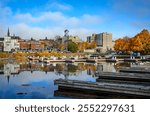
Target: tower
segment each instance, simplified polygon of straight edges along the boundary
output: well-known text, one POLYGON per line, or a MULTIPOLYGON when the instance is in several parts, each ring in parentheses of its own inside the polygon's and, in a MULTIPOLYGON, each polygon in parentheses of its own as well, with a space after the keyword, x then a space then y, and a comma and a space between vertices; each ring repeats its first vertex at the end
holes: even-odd
POLYGON ((65 44, 65 48, 68 52, 68 46, 69 34, 68 35, 69 31, 67 30, 68 29, 64 30, 64 36, 62 40, 62 44, 63 42, 65 44))
POLYGON ((8 29, 7 36, 9 37, 10 36, 9 27, 8 29))
POLYGON ((64 36, 66 37, 70 36, 68 35, 69 31, 67 29, 65 30, 64 31, 65 35, 64 36))

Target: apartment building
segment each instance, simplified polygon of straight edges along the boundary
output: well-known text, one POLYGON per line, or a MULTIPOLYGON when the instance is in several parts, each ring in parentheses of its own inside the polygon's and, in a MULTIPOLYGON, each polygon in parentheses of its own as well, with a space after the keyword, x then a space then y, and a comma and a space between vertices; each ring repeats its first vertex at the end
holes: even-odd
POLYGON ((106 52, 110 50, 113 50, 114 42, 112 40, 112 33, 103 32, 103 33, 96 34, 92 34, 92 36, 88 36, 87 38, 87 42, 92 43, 90 42, 95 41, 96 43, 96 47, 97 45, 96 49, 97 51, 102 52, 106 52))

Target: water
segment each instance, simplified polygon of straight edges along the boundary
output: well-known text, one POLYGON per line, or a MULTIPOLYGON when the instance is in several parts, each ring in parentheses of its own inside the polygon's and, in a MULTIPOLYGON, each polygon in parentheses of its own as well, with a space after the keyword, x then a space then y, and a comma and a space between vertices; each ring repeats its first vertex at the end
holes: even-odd
POLYGON ((58 85, 54 85, 54 80, 59 79, 79 80, 84 81, 95 82, 97 77, 95 75, 96 72, 117 72, 120 67, 130 67, 136 64, 126 63, 108 63, 104 62, 104 63, 97 64, 79 63, 68 64, 64 63, 55 63, 48 65, 46 65, 38 63, 26 63, 22 64, 16 63, 0 63, 0 98, 3 99, 48 99, 73 98, 71 97, 67 97, 55 95, 55 93, 58 89, 58 85))

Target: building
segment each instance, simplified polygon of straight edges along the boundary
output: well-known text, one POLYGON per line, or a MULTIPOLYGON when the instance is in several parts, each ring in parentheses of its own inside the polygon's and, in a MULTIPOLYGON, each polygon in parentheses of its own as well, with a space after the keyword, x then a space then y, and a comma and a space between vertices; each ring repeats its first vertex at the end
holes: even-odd
POLYGON ((87 38, 87 42, 90 43, 94 41, 95 41, 96 34, 92 34, 92 36, 88 36, 87 38))
POLYGON ((20 49, 20 45, 18 41, 20 39, 19 36, 14 36, 16 35, 10 36, 9 30, 8 28, 7 36, 4 37, 3 44, 3 51, 9 52, 14 51, 18 51, 20 49))
POLYGON ((23 52, 32 51, 33 52, 44 51, 44 44, 43 44, 39 41, 38 41, 31 39, 32 40, 24 41, 26 40, 21 40, 19 41, 20 45, 20 51, 25 51, 23 52))
POLYGON ((4 42, 3 40, 4 46, 3 52, 4 51, 9 52, 14 51, 18 51, 20 48, 20 46, 18 42, 18 39, 15 39, 7 36, 5 37, 4 38, 4 42))
POLYGON ((87 36, 87 42, 90 43, 92 42, 91 37, 92 36, 87 36))
POLYGON ((3 51, 4 43, 3 44, 4 38, 0 38, 0 52, 2 52, 3 51))
POLYGON ((24 51, 25 52, 29 50, 30 49, 29 46, 30 46, 26 40, 21 40, 17 41, 20 43, 20 51, 24 51))
POLYGON ((83 41, 77 36, 69 36, 68 40, 70 40, 75 43, 79 43, 83 41))
POLYGON ((18 51, 20 47, 20 46, 17 39, 13 39, 10 37, 4 37, 4 49, 3 50, 7 52, 16 51, 18 51))
POLYGON ((44 50, 49 51, 51 51, 57 48, 58 48, 58 44, 55 40, 49 39, 43 39, 39 40, 40 43, 44 45, 44 50))
POLYGON ((113 45, 112 38, 112 34, 110 33, 105 32, 105 33, 96 34, 95 38, 97 46, 97 49, 100 49, 101 52, 105 52, 111 50, 113 50, 113 45))
POLYGON ((105 52, 113 50, 114 42, 112 40, 112 34, 111 33, 103 32, 104 33, 96 34, 92 34, 92 36, 88 36, 87 38, 87 42, 92 43, 90 42, 95 41, 96 43, 96 47, 97 45, 96 50, 99 52, 105 52))

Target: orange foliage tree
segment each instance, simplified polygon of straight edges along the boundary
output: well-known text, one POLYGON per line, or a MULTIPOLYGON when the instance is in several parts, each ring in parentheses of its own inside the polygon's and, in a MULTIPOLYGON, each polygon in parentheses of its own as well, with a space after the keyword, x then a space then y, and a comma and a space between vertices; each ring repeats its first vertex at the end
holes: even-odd
POLYGON ((123 39, 120 38, 115 41, 114 49, 117 51, 123 51, 124 43, 123 39))
POLYGON ((130 52, 130 51, 143 53, 148 54, 150 54, 150 32, 149 34, 148 30, 145 29, 143 30, 139 33, 133 37, 131 38, 126 37, 122 39, 122 38, 117 39, 115 42, 114 48, 117 52, 118 51, 130 52))
POLYGON ((143 45, 139 37, 134 37, 130 39, 129 42, 129 46, 131 51, 138 52, 142 52, 143 50, 143 45))
POLYGON ((96 42, 94 41, 90 43, 86 42, 82 42, 78 43, 78 51, 81 52, 82 52, 86 49, 92 49, 96 48, 96 42))

